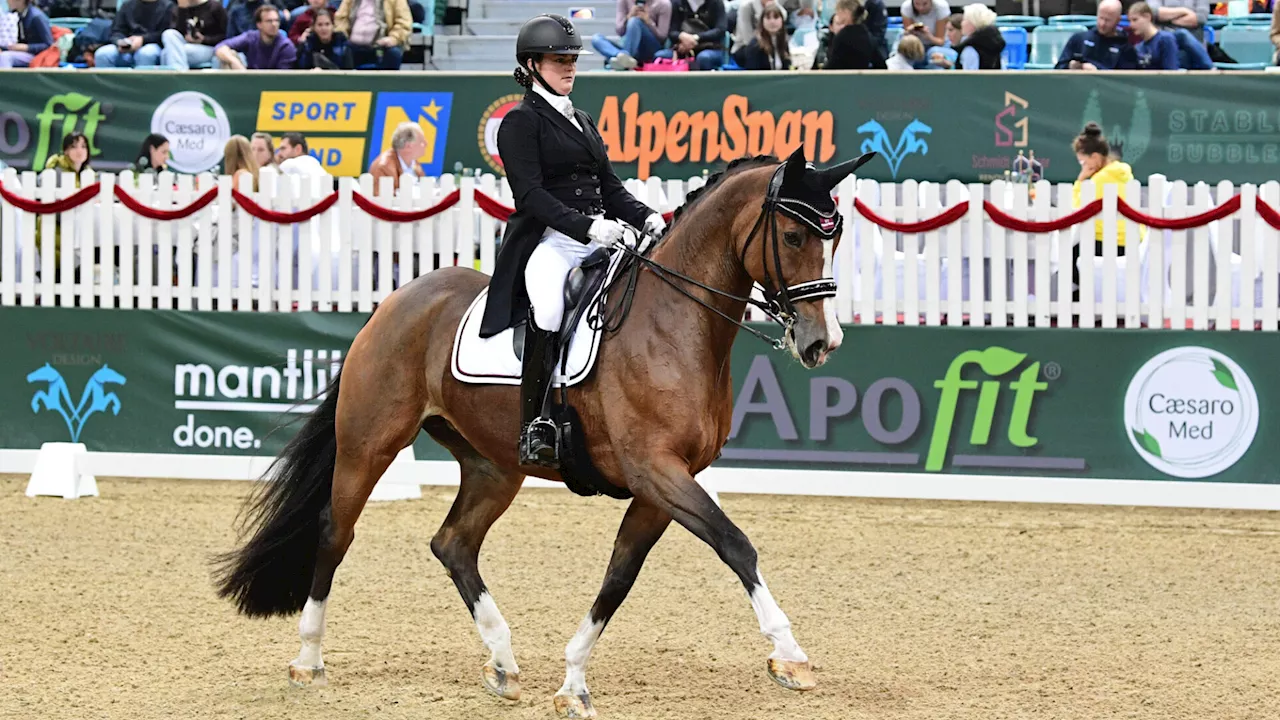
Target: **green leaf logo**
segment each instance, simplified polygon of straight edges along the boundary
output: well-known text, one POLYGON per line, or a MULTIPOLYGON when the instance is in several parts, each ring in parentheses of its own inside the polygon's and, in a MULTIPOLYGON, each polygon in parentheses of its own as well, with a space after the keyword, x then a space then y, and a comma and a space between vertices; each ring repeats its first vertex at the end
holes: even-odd
POLYGON ((1026 353, 1020 353, 997 346, 991 346, 981 352, 978 362, 984 373, 992 377, 999 377, 1011 371, 1026 357, 1026 353))
POLYGON ((217 115, 215 110, 211 104, 206 100, 202 99, 201 104, 203 112, 211 119, 217 119, 217 115))
POLYGON ((1133 429, 1133 435, 1138 444, 1144 448, 1150 453, 1157 457, 1162 457, 1161 449, 1157 439, 1146 431, 1133 429))
POLYGON ((1233 375, 1228 368, 1217 359, 1213 357, 1212 361, 1214 366, 1213 374, 1220 384, 1229 389, 1237 391, 1239 390, 1233 375))

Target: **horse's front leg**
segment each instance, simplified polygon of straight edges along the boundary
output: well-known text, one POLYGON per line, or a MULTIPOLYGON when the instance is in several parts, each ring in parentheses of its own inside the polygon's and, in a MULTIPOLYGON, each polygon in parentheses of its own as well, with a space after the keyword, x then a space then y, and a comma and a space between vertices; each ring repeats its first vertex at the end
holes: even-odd
POLYGON ((632 501, 620 526, 604 581, 595 602, 566 648, 566 675, 564 683, 553 700, 559 715, 570 718, 590 718, 596 716, 585 680, 586 665, 593 648, 609 621, 629 592, 650 550, 663 534, 671 520, 671 515, 638 498, 632 501))
POLYGON ((816 677, 807 656, 795 640, 788 619, 771 595, 759 570, 756 551, 746 536, 693 478, 685 461, 673 455, 665 455, 655 459, 645 471, 636 474, 629 486, 638 499, 643 499, 670 514, 675 521, 712 547, 720 558, 733 570, 745 587, 763 634, 775 645, 767 664, 769 676, 783 687, 794 690, 810 690, 816 686, 816 677))

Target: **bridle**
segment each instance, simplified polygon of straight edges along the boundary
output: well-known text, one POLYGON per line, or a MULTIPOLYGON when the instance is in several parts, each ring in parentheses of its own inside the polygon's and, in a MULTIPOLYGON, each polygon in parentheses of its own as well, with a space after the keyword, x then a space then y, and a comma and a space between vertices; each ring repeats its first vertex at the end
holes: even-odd
MULTIPOLYGON (((835 278, 827 277, 787 286, 783 275, 776 214, 780 211, 813 228, 812 222, 801 214, 800 210, 787 205, 801 206, 823 219, 831 219, 834 224, 830 231, 815 227, 822 235, 834 238, 840 234, 842 219, 837 211, 831 218, 799 200, 781 197, 781 188, 787 161, 781 164, 772 175, 762 207, 743 247, 739 260, 745 269, 747 253, 759 231, 761 238, 761 260, 765 275, 761 288, 764 302, 749 296, 743 297, 712 287, 652 260, 648 255, 658 238, 643 252, 623 245, 621 250, 636 260, 627 276, 627 283, 622 304, 611 314, 593 317, 591 327, 611 332, 618 330, 629 313, 640 266, 648 267, 655 275, 690 299, 769 344, 776 350, 782 350, 798 316, 795 302, 834 297, 838 293, 835 278), (693 285, 715 295, 754 306, 784 330, 782 338, 774 338, 726 314, 679 285, 676 280, 693 285), (769 270, 769 237, 772 236, 773 275, 769 270)), ((623 276, 619 275, 606 287, 602 297, 607 297, 612 288, 623 276)))

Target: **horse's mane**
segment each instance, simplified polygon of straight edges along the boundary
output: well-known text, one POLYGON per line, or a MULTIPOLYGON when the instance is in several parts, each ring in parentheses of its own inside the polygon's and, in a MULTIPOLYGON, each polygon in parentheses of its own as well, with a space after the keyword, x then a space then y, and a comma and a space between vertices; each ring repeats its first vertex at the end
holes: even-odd
POLYGON ((741 171, 763 166, 780 162, 777 158, 771 155, 759 155, 757 156, 746 156, 733 160, 722 170, 711 175, 703 186, 690 192, 683 203, 675 209, 668 230, 667 236, 684 214, 695 206, 708 194, 715 189, 727 178, 741 171))

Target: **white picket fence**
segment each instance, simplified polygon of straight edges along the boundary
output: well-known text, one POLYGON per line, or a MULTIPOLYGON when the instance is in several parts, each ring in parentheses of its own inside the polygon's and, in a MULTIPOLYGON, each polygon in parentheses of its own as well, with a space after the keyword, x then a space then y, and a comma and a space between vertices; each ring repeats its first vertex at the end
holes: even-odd
MULTIPOLYGON (((895 183, 847 179, 836 194, 847 225, 836 258, 838 318, 845 323, 1047 326, 1078 315, 1079 326, 1278 329, 1278 232, 1258 217, 1257 200, 1280 209, 1280 184, 1195 186, 1153 175, 1144 186, 1135 181, 1125 190, 1131 206, 1152 216, 1175 218, 1198 214, 1240 193, 1243 205, 1235 214, 1197 229, 1164 231, 1141 228, 1117 214, 1114 185, 1103 194, 1103 253, 1095 258, 1093 221, 1057 233, 1010 232, 988 220, 980 203, 984 197, 1016 217, 1045 222, 1072 212, 1071 185, 1037 184, 1033 201, 1025 184, 895 183), (882 229, 854 210, 854 193, 877 215, 902 222, 923 220, 972 197, 967 214, 955 223, 928 233, 906 234, 882 229), (1079 302, 1072 303, 1072 246, 1082 237, 1079 302), (1118 255, 1116 237, 1123 222, 1129 254, 1118 255)), ((398 193, 386 177, 376 196, 371 177, 303 179, 263 171, 257 192, 246 181, 239 190, 266 208, 286 212, 311 207, 337 189, 338 203, 314 219, 288 226, 256 220, 234 204, 230 177, 119 174, 81 177, 81 186, 101 180, 102 192, 93 200, 68 212, 38 217, 0 200, 0 305, 262 311, 370 311, 401 283, 442 266, 463 265, 491 272, 504 225, 476 207, 476 191, 512 205, 506 181, 492 177, 403 178, 398 193), (457 189, 461 199, 453 209, 414 224, 382 222, 356 207, 351 196, 357 192, 385 206, 406 211, 429 208, 457 189), (112 195, 116 184, 142 203, 161 210, 184 207, 208 188, 217 188, 217 201, 184 220, 156 221, 133 214, 112 195), (61 256, 37 250, 36 236, 60 238, 61 256)), ((75 193, 75 176, 52 172, 18 174, 10 168, 1 178, 7 191, 46 203, 75 193)), ((657 210, 670 211, 704 180, 627 181, 628 190, 657 210)), ((1085 183, 1082 202, 1093 200, 1093 184, 1085 183)))

